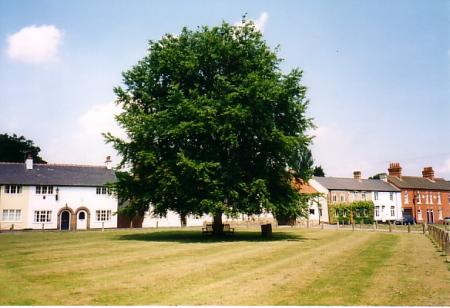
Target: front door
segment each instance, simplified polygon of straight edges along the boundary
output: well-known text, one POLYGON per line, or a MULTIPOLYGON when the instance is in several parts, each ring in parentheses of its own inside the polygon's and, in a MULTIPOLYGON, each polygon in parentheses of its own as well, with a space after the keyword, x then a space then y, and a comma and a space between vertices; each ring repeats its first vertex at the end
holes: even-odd
POLYGON ((61 214, 61 230, 69 230, 70 228, 70 213, 67 211, 63 211, 61 214))
POLYGON ((429 223, 433 224, 434 222, 434 214, 433 210, 427 210, 427 223, 429 223))
POLYGON ((87 215, 86 211, 82 211, 84 210, 80 211, 79 211, 77 215, 77 230, 83 230, 87 229, 87 215))

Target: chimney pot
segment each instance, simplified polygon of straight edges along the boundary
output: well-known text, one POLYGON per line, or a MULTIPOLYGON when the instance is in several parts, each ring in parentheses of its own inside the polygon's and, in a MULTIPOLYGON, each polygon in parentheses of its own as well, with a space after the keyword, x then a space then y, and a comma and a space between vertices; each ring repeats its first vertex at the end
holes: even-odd
POLYGON ((33 159, 31 153, 29 153, 28 152, 27 157, 25 161, 27 171, 28 170, 32 170, 33 168, 33 159))
POLYGON ((424 167, 423 171, 422 172, 423 177, 429 179, 433 181, 434 179, 434 171, 432 167, 424 167))
POLYGON ((107 156, 105 161, 105 165, 107 169, 112 169, 112 163, 111 156, 107 156))
POLYGON ((388 171, 390 176, 395 176, 399 178, 401 178, 401 173, 402 169, 399 163, 390 163, 388 171))
POLYGON ((361 171, 354 171, 353 174, 354 179, 359 180, 361 180, 361 171))

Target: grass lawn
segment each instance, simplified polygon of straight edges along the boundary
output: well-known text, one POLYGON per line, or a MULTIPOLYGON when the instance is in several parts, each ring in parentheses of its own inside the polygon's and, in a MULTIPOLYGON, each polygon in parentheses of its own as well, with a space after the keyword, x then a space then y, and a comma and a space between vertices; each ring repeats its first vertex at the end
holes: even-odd
POLYGON ((0 234, 0 305, 230 305, 450 305, 450 267, 428 238, 421 234, 370 232, 300 229, 276 229, 272 240, 262 240, 257 231, 238 230, 237 234, 221 240, 203 239, 199 228, 180 230, 148 230, 89 232, 19 232, 12 234, 0 234))

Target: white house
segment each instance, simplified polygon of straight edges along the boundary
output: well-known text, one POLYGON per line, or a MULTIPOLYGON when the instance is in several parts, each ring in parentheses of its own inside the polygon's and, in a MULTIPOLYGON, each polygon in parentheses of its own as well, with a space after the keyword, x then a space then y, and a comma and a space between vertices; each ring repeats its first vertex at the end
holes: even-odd
POLYGON ((111 167, 111 161, 108 156, 104 166, 59 165, 55 164, 34 164, 30 156, 25 163, 0 163, 0 229, 41 229, 78 230, 100 228, 117 228, 117 218, 116 214, 118 203, 117 198, 108 191, 106 184, 116 180, 114 172, 111 167))
POLYGON ((354 171, 354 178, 319 177, 314 177, 309 182, 316 190, 327 195, 327 208, 329 204, 346 203, 350 203, 356 201, 372 201, 374 204, 374 220, 383 222, 401 220, 403 219, 401 200, 401 194, 399 189, 387 182, 386 178, 380 179, 362 179, 360 171, 354 171))

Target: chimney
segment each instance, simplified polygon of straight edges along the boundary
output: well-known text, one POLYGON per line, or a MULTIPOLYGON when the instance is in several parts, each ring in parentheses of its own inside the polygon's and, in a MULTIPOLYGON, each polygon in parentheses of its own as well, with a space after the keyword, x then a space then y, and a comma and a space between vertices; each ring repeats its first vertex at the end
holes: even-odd
POLYGON ((360 181, 361 181, 361 171, 354 171, 353 174, 354 179, 360 181))
POLYGON ((432 167, 424 167, 423 171, 422 172, 423 177, 429 179, 433 181, 434 179, 434 171, 432 167))
POLYGON ((401 178, 401 173, 402 169, 399 163, 390 163, 390 165, 388 171, 390 176, 395 176, 399 178, 401 178))
POLYGON ((382 173, 380 174, 379 175, 379 179, 383 181, 387 182, 387 174, 386 173, 382 173))
POLYGON ((110 156, 107 156, 105 161, 105 165, 107 169, 112 169, 112 161, 110 156))
POLYGON ((25 161, 27 171, 28 170, 32 170, 33 168, 33 159, 31 153, 28 153, 27 157, 25 161))

